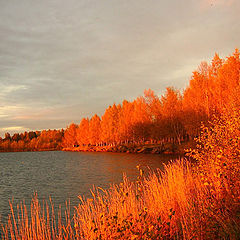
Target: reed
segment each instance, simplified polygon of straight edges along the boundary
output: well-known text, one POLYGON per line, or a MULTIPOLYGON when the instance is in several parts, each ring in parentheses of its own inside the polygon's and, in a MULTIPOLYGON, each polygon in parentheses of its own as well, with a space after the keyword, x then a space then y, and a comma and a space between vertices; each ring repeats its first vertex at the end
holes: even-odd
POLYGON ((2 239, 6 240, 9 239, 19 240, 32 239, 99 239, 237 239, 240 233, 239 222, 236 211, 236 206, 224 208, 223 201, 219 201, 211 191, 210 187, 203 182, 198 174, 194 173, 191 164, 187 161, 182 159, 165 166, 165 172, 156 171, 144 176, 143 171, 140 167, 138 181, 132 182, 124 175, 122 183, 112 185, 107 191, 100 188, 92 189, 92 199, 85 199, 80 196, 80 203, 75 208, 73 216, 71 218, 69 204, 67 204, 65 215, 66 222, 62 222, 61 211, 56 214, 58 219, 56 222, 53 204, 48 205, 45 201, 40 205, 36 194, 32 201, 30 214, 29 216, 25 204, 18 206, 16 215, 13 209, 12 203, 8 223, 3 227, 3 234, 2 239), (216 212, 217 206, 221 207, 221 211, 216 212))
MULTIPOLYGON (((25 239, 38 240, 43 239, 41 240, 65 239, 69 236, 73 237, 70 226, 70 205, 66 201, 65 219, 67 220, 62 224, 61 207, 59 207, 59 211, 56 215, 54 211, 54 206, 50 197, 50 205, 45 201, 39 202, 37 194, 35 194, 32 200, 29 214, 26 206, 24 202, 18 204, 14 212, 14 207, 13 202, 9 202, 11 211, 9 215, 7 224, 5 226, 2 224, 2 239, 6 240, 10 239, 15 240, 25 239)), ((68 239, 73 239, 72 237, 68 239)))
POLYGON ((215 239, 226 238, 237 239, 238 230, 233 228, 237 224, 230 225, 226 223, 226 213, 228 223, 235 221, 233 212, 232 218, 227 212, 231 210, 229 208, 221 212, 215 213, 216 198, 211 193, 209 187, 203 184, 199 176, 193 173, 192 168, 188 162, 184 160, 180 160, 166 166, 164 172, 153 172, 147 177, 140 176, 139 182, 129 182, 126 176, 120 185, 114 185, 107 191, 103 194, 98 191, 94 194, 92 200, 83 201, 76 208, 74 219, 77 235, 79 239, 215 239))

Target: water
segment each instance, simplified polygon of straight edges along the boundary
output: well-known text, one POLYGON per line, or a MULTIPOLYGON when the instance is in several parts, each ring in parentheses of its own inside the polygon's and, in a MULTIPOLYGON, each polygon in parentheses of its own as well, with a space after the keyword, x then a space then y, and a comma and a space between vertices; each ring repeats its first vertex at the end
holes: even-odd
POLYGON ((9 200, 14 199, 15 204, 20 203, 20 201, 25 200, 26 205, 29 206, 35 191, 38 193, 38 199, 48 199, 51 197, 55 206, 61 205, 64 206, 66 200, 70 199, 71 206, 76 206, 79 202, 78 196, 83 194, 86 198, 91 196, 90 190, 94 185, 105 189, 109 187, 111 183, 118 183, 122 181, 123 172, 132 180, 136 180, 138 173, 136 166, 140 164, 144 169, 148 166, 152 169, 158 168, 163 169, 163 164, 168 162, 171 159, 177 158, 177 156, 165 156, 146 154, 129 154, 107 153, 91 153, 54 151, 52 152, 28 152, 6 153, 0 153, 0 213, 2 222, 5 223, 8 215, 10 213, 9 200))

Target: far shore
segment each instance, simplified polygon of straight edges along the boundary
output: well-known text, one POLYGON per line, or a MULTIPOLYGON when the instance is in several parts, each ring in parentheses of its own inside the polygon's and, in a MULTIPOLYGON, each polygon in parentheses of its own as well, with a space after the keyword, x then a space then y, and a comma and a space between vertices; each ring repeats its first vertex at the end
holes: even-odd
POLYGON ((15 151, 11 150, 7 150, 9 151, 4 150, 0 150, 0 153, 11 152, 38 152, 53 151, 62 151, 62 149, 58 149, 54 148, 56 149, 52 148, 54 149, 33 149, 19 150, 13 150, 15 151))
POLYGON ((146 154, 164 154, 162 155, 175 154, 183 155, 185 154, 185 150, 193 147, 193 143, 189 141, 187 142, 182 142, 181 144, 175 143, 170 143, 168 142, 159 144, 155 143, 131 144, 123 144, 112 146, 111 145, 101 146, 90 145, 60 148, 42 149, 15 149, 14 151, 10 150, 7 151, 5 150, 0 149, 0 152, 32 152, 55 151, 60 151, 83 152, 109 152, 113 153, 146 154))
POLYGON ((172 143, 152 144, 128 144, 112 146, 93 146, 91 145, 87 146, 83 146, 71 147, 63 148, 62 151, 83 152, 106 152, 121 153, 125 153, 146 154, 182 154, 184 155, 186 149, 192 146, 189 142, 186 142, 181 144, 172 143))

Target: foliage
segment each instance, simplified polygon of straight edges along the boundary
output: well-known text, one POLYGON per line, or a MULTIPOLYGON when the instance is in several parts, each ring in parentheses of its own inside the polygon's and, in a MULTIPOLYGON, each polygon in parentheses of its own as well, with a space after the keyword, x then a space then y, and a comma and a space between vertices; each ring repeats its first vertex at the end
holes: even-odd
MULTIPOLYGON (((240 84, 239 80, 240 66, 239 51, 236 49, 234 53, 225 59, 221 59, 216 53, 210 65, 203 61, 195 72, 193 72, 189 85, 182 94, 173 88, 168 87, 163 95, 159 97, 150 89, 144 91, 144 96, 137 98, 131 102, 124 100, 122 104, 109 106, 101 118, 96 115, 91 119, 98 120, 96 124, 91 123, 91 132, 87 131, 88 127, 82 127, 82 120, 80 124, 76 129, 76 136, 72 136, 73 139, 77 137, 79 145, 115 145, 125 143, 130 143, 137 144, 147 142, 166 142, 182 144, 185 139, 192 139, 200 134, 201 128, 201 124, 212 120, 212 116, 221 114, 224 109, 231 105, 239 106, 240 84)), ((65 135, 70 129, 68 127, 65 135)), ((66 147, 71 147, 71 144, 66 147)))
POLYGON ((62 144, 64 132, 63 130, 45 130, 41 131, 37 131, 33 132, 33 131, 21 133, 22 134, 16 133, 12 136, 8 133, 6 134, 4 139, 0 139, 0 151, 33 151, 54 150, 59 150, 62 148, 62 144))
POLYGON ((240 214, 240 112, 239 108, 230 108, 225 110, 224 110, 221 116, 217 117, 207 126, 202 126, 202 130, 200 135, 197 139, 197 148, 189 152, 189 156, 190 156, 197 161, 196 173, 200 175, 202 181, 208 188, 213 197, 213 201, 212 203, 217 213, 220 211, 224 212, 226 216, 235 214, 236 218, 233 222, 228 222, 228 224, 233 226, 237 223, 240 224, 239 220, 240 214))

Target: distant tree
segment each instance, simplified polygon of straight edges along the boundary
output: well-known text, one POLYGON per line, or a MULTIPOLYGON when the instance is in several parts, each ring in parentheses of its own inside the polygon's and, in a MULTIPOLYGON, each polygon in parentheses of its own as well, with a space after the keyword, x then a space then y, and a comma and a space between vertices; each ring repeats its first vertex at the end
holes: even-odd
POLYGON ((119 139, 122 143, 124 142, 126 143, 132 140, 133 137, 132 132, 133 120, 132 116, 134 109, 134 107, 132 103, 126 100, 125 99, 122 103, 122 107, 120 112, 119 110, 118 118, 119 116, 118 129, 118 133, 119 139))
POLYGON ((90 143, 89 134, 89 119, 87 118, 83 118, 81 121, 76 133, 77 133, 77 136, 76 137, 78 145, 80 145, 84 146, 89 144, 90 143))
POLYGON ((143 141, 148 140, 150 135, 150 131, 149 127, 152 121, 150 112, 148 110, 148 106, 143 97, 139 97, 133 102, 134 110, 132 115, 133 123, 132 129, 133 131, 133 135, 134 141, 143 141))
POLYGON ((170 87, 166 89, 166 93, 162 96, 161 100, 162 106, 162 114, 164 122, 164 127, 166 130, 166 136, 168 137, 172 137, 174 141, 175 139, 179 144, 181 143, 181 139, 184 135, 185 134, 185 130, 182 121, 182 116, 183 112, 182 105, 182 98, 179 91, 178 91, 170 87))
POLYGON ((101 120, 99 116, 95 114, 90 120, 89 125, 89 141, 91 145, 95 145, 100 143, 101 139, 101 120))
POLYGON ((37 136, 35 132, 31 131, 32 132, 28 132, 28 139, 31 140, 34 138, 38 137, 37 136))
POLYGON ((11 140, 11 136, 8 132, 6 133, 5 134, 5 138, 3 139, 7 140, 11 140))
POLYGON ((64 133, 63 145, 67 147, 72 147, 76 145, 77 145, 76 133, 78 126, 75 124, 74 123, 70 124, 67 128, 64 133))
POLYGON ((119 110, 115 104, 112 105, 114 106, 109 106, 106 110, 103 116, 102 115, 101 126, 102 133, 101 135, 102 141, 108 144, 116 144, 116 143, 119 139, 118 129, 119 125, 119 110))
POLYGON ((20 136, 19 133, 15 133, 14 135, 13 133, 12 140, 15 141, 19 141, 20 140, 20 136))

